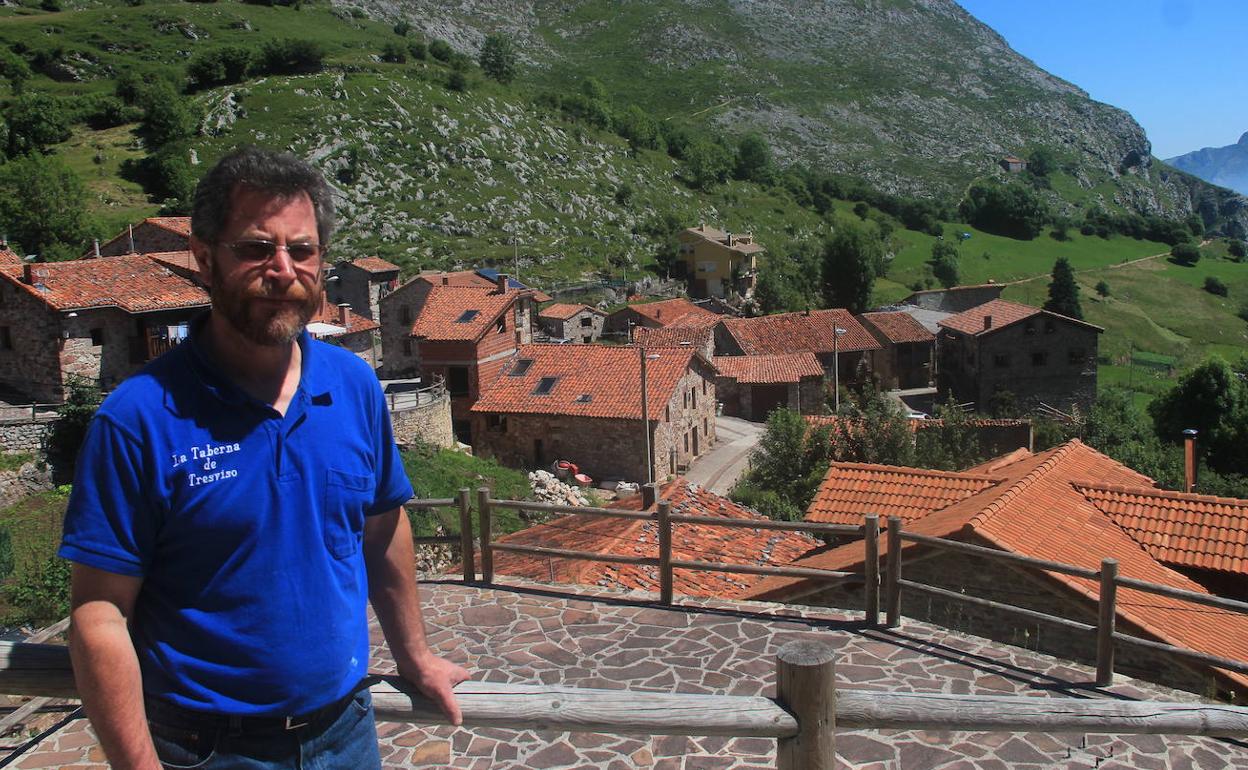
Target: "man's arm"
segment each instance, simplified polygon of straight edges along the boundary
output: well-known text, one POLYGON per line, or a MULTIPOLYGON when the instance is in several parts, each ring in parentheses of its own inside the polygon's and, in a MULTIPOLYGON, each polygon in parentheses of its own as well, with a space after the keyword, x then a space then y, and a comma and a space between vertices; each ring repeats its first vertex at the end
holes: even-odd
POLYGON ((366 519, 364 531, 364 554, 368 575, 370 599, 401 676, 411 682, 444 712, 452 724, 461 724, 462 716, 452 690, 455 685, 470 678, 470 674, 463 668, 432 653, 427 644, 414 566, 415 558, 409 522, 401 507, 366 519))
POLYGON ((69 647, 77 688, 88 717, 113 768, 129 770, 159 770, 160 766, 146 721, 139 663, 127 625, 143 579, 110 573, 76 563, 72 567, 69 647))

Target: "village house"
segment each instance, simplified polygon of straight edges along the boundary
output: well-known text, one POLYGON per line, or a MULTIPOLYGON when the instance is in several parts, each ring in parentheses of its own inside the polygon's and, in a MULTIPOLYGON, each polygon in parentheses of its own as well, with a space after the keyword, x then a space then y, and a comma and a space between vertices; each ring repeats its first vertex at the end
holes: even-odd
POLYGON ((883 347, 850 312, 844 309, 832 309, 787 313, 750 318, 724 319, 715 328, 715 347, 717 356, 764 355, 779 355, 803 352, 813 353, 818 359, 830 381, 837 380, 843 385, 870 375, 870 355, 883 347))
POLYGON ((644 349, 632 346, 534 344, 522 346, 472 408, 474 450, 514 467, 538 468, 566 458, 594 479, 661 480, 682 472, 715 442, 715 407, 714 368, 696 351, 677 349, 644 349), (644 424, 642 403, 643 349, 646 391, 644 424), (649 441, 649 464, 645 453, 649 441))
POLYGON ((342 260, 335 263, 325 283, 330 302, 336 305, 346 303, 358 314, 370 320, 376 320, 380 318, 379 303, 382 298, 398 287, 400 270, 399 266, 374 256, 350 260, 342 260))
POLYGON ((867 312, 859 316, 864 326, 880 344, 880 348, 872 352, 872 371, 880 387, 886 390, 926 388, 932 383, 934 373, 932 367, 936 337, 912 316, 903 312, 867 312))
POLYGON ((305 328, 315 338, 344 348, 354 353, 367 362, 375 369, 377 365, 377 345, 374 333, 380 328, 379 323, 354 312, 347 303, 335 305, 329 301, 327 293, 323 292, 321 306, 305 328))
MULTIPOLYGON (((672 533, 672 560, 764 566, 785 566, 821 544, 807 534, 762 529, 730 528, 701 524, 674 523, 672 533)), ((657 558, 657 521, 601 517, 566 516, 498 538, 498 543, 578 550, 614 556, 657 558)), ((658 592, 658 572, 652 567, 566 559, 498 551, 494 557, 494 573, 538 581, 658 592)), ((660 487, 657 498, 671 503, 671 514, 766 522, 765 516, 679 478, 660 487)), ((676 595, 735 598, 761 581, 759 577, 744 574, 674 569, 672 586, 676 595)), ((656 499, 649 498, 649 489, 614 502, 606 507, 626 511, 655 511, 656 499)))
POLYGON ((173 252, 189 250, 191 230, 190 217, 150 217, 135 225, 130 225, 121 233, 98 247, 98 254, 94 248, 83 257, 114 256, 132 253, 173 252))
POLYGON ((582 304, 555 303, 544 307, 538 312, 538 323, 542 330, 552 338, 559 340, 567 340, 578 343, 596 343, 602 335, 606 314, 595 308, 582 304))
POLYGON ((54 263, 14 263, 8 258, 0 272, 0 383, 39 402, 58 403, 64 399, 70 382, 79 379, 108 389, 115 386, 149 360, 172 347, 185 336, 189 319, 209 305, 208 293, 195 282, 144 254, 129 255, 54 263))
POLYGON ((380 304, 384 369, 386 378, 420 377, 430 383, 442 378, 450 395, 455 436, 463 443, 475 444, 470 412, 473 405, 519 347, 532 342, 534 299, 532 290, 510 288, 504 274, 492 288, 473 285, 455 285, 436 276, 432 281, 423 276, 408 282, 383 298, 380 304))
POLYGON ((698 315, 689 315, 683 320, 664 327, 656 328, 635 325, 632 330, 632 342, 645 348, 687 348, 698 352, 710 361, 714 354, 714 325, 718 322, 718 318, 708 318, 698 315))
POLYGON ((972 308, 1000 298, 1005 286, 1001 284, 989 283, 919 291, 911 294, 902 300, 901 304, 952 314, 963 312, 972 308))
POLYGON ((637 327, 661 328, 677 322, 689 323, 699 318, 717 322, 721 317, 684 298, 675 298, 657 301, 630 304, 609 314, 605 323, 605 328, 608 333, 618 334, 625 339, 631 339, 631 330, 637 327))
POLYGON ((690 296, 698 298, 709 297, 724 297, 732 293, 746 298, 754 292, 758 270, 757 257, 766 250, 755 242, 751 234, 724 232, 704 224, 688 228, 678 234, 680 265, 688 282, 690 296))
MULTIPOLYGON (((1245 546, 1227 524, 1242 524, 1243 502, 1156 491, 1151 479, 1075 440, 1036 454, 1021 449, 963 472, 853 463, 832 463, 806 514, 806 521, 861 525, 866 514, 901 517, 905 532, 963 542, 1098 572, 1103 558, 1117 559, 1120 576, 1207 595, 1208 589, 1165 563, 1227 569, 1243 563, 1245 546)), ((904 579, 1090 624, 1097 623, 1098 580, 936 548, 907 540, 902 545, 904 579)), ((1175 598, 1118 587, 1117 631, 1237 660, 1248 660, 1248 617, 1233 612, 1192 605, 1175 598)), ((1095 635, 981 606, 970 606, 925 593, 902 597, 905 615, 1013 644, 1085 661, 1095 657, 1095 635)), ((1234 690, 1242 697, 1248 676, 1181 661, 1178 657, 1124 644, 1117 647, 1118 670, 1200 693, 1234 690)), ((862 584, 831 587, 809 579, 771 578, 747 595, 755 599, 843 607, 862 607, 862 584)), ((825 548, 796 561, 795 566, 844 571, 861 570, 865 547, 861 541, 825 548)))
POLYGON ((724 414, 758 422, 765 421, 770 412, 777 408, 784 407, 805 414, 816 414, 823 410, 827 396, 827 381, 823 367, 814 353, 807 352, 773 355, 723 356, 714 358, 713 362, 717 370, 716 389, 724 414))
POLYGON ((1015 174, 1020 173, 1026 169, 1027 163, 1024 159, 1010 155, 1000 158, 999 165, 1008 173, 1015 174))
POLYGON ((1037 308, 1003 300, 995 300, 942 320, 938 340, 938 388, 942 396, 949 394, 960 403, 973 403, 978 410, 985 410, 994 398, 1011 398, 1019 408, 1030 411, 1045 406, 1067 412, 1076 408, 1085 411, 1091 407, 1096 395, 1098 338, 1103 328, 1082 321, 1037 308))

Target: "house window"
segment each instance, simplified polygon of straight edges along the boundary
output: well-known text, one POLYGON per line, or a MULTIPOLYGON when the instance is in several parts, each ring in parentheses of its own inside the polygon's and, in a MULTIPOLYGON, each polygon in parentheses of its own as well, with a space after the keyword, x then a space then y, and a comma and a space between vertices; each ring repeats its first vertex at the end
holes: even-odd
POLYGON ((575 403, 590 403, 592 400, 592 394, 585 393, 587 394, 582 394, 575 399, 575 403))
POLYGON ((993 355, 993 363, 996 368, 1008 368, 1010 364, 1010 358, 1008 354, 999 353, 993 355))
POLYGON ((496 325, 496 333, 503 334, 506 330, 506 317, 505 315, 499 319, 496 325))
POLYGON ((506 430, 506 421, 504 415, 494 414, 488 414, 486 417, 486 424, 488 429, 503 432, 506 430))
POLYGON ((405 325, 410 325, 412 322, 412 307, 405 305, 401 307, 401 323, 405 325))
POLYGON ((465 396, 469 394, 469 375, 468 368, 463 366, 452 366, 447 368, 447 387, 451 396, 465 396))
POLYGON ((104 344, 104 329, 97 327, 90 330, 91 341, 93 346, 100 346, 104 344))
POLYGON ((589 316, 583 316, 580 320, 580 326, 583 328, 587 328, 592 327, 592 323, 593 319, 589 316))
POLYGON ((1079 365, 1083 364, 1086 358, 1085 352, 1081 349, 1070 349, 1068 352, 1068 363, 1072 365, 1079 365))
POLYGON ((1047 359, 1048 355, 1047 352, 1042 351, 1032 352, 1031 359, 1032 365, 1036 367, 1047 365, 1047 359))
POLYGON ((10 327, 6 326, 0 326, 0 350, 12 350, 13 348, 10 327))
POLYGON ((703 435, 705 436, 709 434, 708 426, 708 422, 707 418, 704 418, 703 423, 703 435))
POLYGON ((687 432, 684 436, 684 449, 685 453, 688 453, 690 449, 690 444, 689 435, 687 432))
POLYGON ((474 320, 480 312, 480 310, 474 309, 469 309, 462 312, 460 316, 456 319, 455 323, 468 323, 474 320))
POLYGON ((670 404, 665 407, 665 422, 671 422, 670 408, 670 404))
POLYGON ((691 389, 690 394, 692 408, 696 410, 697 406, 697 391, 696 387, 691 389))
POLYGON ((687 392, 682 394, 682 408, 688 409, 689 405, 689 396, 687 392))
POLYGON ((532 365, 533 363, 533 359, 519 359, 508 375, 517 377, 525 375, 532 365))
POLYGON ((533 395, 549 395, 558 381, 559 377, 542 377, 533 392, 533 395))

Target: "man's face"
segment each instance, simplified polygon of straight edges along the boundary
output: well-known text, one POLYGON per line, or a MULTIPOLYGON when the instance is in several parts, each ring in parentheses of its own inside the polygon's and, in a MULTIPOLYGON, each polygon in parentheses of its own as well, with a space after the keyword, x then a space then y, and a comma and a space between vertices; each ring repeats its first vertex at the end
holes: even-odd
POLYGON ((214 313, 219 313, 245 339, 257 345, 284 345, 296 338, 321 305, 323 257, 300 259, 299 248, 293 253, 287 248, 300 244, 319 244, 314 207, 306 192, 286 198, 237 186, 231 196, 230 216, 217 244, 192 243, 196 258, 209 286, 214 313), (251 242, 267 241, 277 245, 270 258, 256 258, 264 249, 251 242))

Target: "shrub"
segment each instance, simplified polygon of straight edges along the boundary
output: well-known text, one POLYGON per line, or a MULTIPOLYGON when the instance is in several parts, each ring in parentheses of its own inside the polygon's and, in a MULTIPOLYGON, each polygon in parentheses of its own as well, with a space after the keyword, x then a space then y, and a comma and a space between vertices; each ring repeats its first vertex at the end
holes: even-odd
POLYGON ((58 409, 59 419, 53 423, 52 428, 47 436, 45 449, 49 459, 55 462, 63 463, 72 468, 87 431, 90 422, 102 401, 102 395, 95 383, 79 378, 70 381, 68 393, 65 402, 58 409))
POLYGON ((52 554, 35 566, 24 571, 15 582, 5 587, 6 600, 13 609, 5 621, 12 624, 24 624, 43 625, 69 615, 69 599, 70 565, 68 561, 52 554))
POLYGON ((479 64, 483 72, 488 76, 501 83, 509 83, 515 78, 517 70, 517 57, 510 38, 500 34, 492 34, 486 37, 480 52, 479 64))
POLYGON ((381 52, 381 57, 382 61, 393 63, 406 63, 408 54, 408 47, 401 41, 395 41, 391 40, 384 43, 381 52))
POLYGON ((1237 239, 1230 239, 1227 248, 1228 254, 1233 257, 1238 261, 1243 261, 1248 254, 1248 248, 1246 248, 1244 241, 1237 239))
POLYGON ((18 97, 5 112, 9 130, 8 143, 8 153, 12 156, 44 151, 51 145, 67 140, 71 134, 69 113, 61 100, 40 93, 30 93, 18 97))
POLYGON ((1101 280, 1095 285, 1095 290, 1098 295, 1102 297, 1108 297, 1111 293, 1110 287, 1105 280, 1101 280))
POLYGON ((1190 266, 1194 265, 1201 259, 1201 251, 1199 247, 1190 243, 1180 243, 1173 246, 1171 250, 1171 256, 1177 263, 1190 266))
POLYGON ((460 70, 453 70, 448 74, 447 86, 451 91, 462 92, 468 90, 468 84, 466 75, 460 70))
POLYGON ((1224 297, 1228 296, 1228 287, 1219 279, 1213 276, 1207 276, 1204 281, 1204 290, 1212 294, 1224 297))
POLYGON ((1248 304, 1243 304, 1240 308, 1237 313, 1238 317, 1242 320, 1248 322, 1248 304))
POLYGON ((422 41, 411 41, 408 45, 408 52, 414 60, 425 60, 428 54, 426 44, 422 41))
POLYGON ((1037 236, 1051 216, 1047 204, 1032 190, 1020 184, 1003 185, 995 183, 977 182, 969 188, 959 208, 960 213, 966 221, 988 232, 1028 240, 1037 236))
POLYGON ((227 47, 203 52, 193 57, 187 65, 187 74, 191 90, 198 90, 226 84, 238 83, 244 80, 253 63, 254 55, 253 50, 240 46, 227 47))
POLYGON ((146 93, 141 129, 150 146, 157 147, 191 137, 197 130, 199 118, 191 101, 177 93, 171 86, 163 85, 146 93))
POLYGON ((393 30, 396 35, 403 37, 407 36, 411 29, 411 24, 405 20, 401 20, 393 26, 393 30))
POLYGON ((266 42, 262 47, 257 67, 259 71, 269 74, 296 74, 316 72, 322 70, 325 54, 324 46, 319 42, 312 40, 286 38, 266 42))
POLYGON ((431 42, 428 47, 429 54, 435 59, 445 63, 450 61, 453 55, 453 50, 446 41, 439 39, 431 42))

